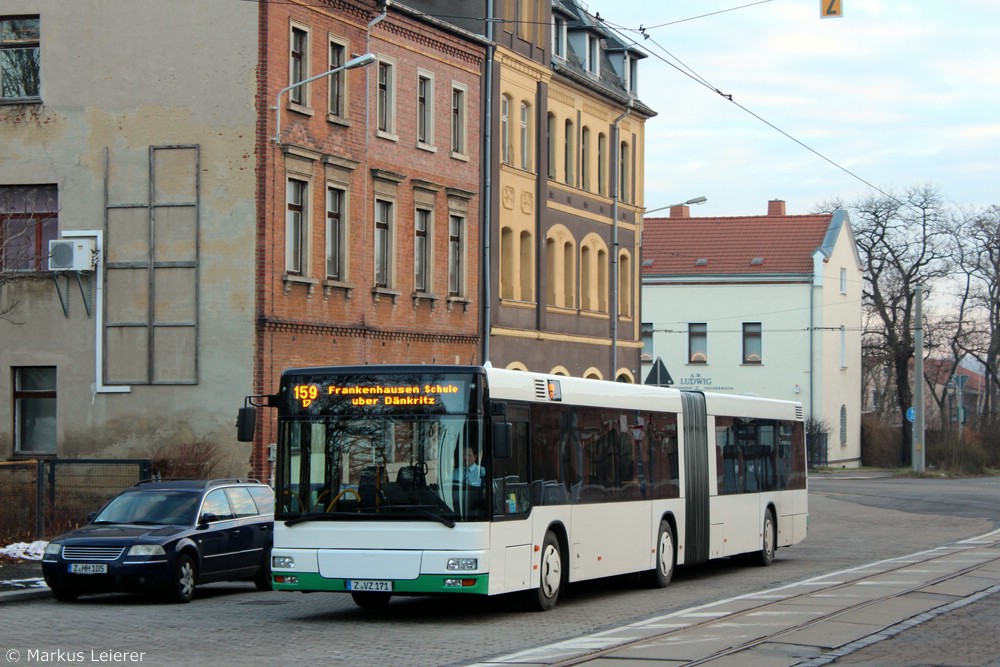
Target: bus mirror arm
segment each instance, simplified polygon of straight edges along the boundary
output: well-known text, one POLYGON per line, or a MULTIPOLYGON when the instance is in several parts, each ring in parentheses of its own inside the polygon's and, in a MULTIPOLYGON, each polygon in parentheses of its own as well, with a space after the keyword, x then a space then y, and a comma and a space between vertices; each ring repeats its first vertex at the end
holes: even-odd
POLYGON ((508 459, 512 456, 511 449, 511 424, 507 422, 494 421, 492 425, 493 455, 494 459, 508 459))

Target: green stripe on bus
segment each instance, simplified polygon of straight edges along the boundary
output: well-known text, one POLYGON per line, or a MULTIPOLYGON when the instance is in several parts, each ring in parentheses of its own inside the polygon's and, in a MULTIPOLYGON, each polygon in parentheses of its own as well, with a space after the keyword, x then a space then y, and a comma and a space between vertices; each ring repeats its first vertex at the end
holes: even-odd
MULTIPOLYGON (((435 574, 433 575, 422 575, 413 580, 392 580, 393 593, 406 594, 429 594, 448 593, 487 594, 489 574, 457 576, 435 574), (475 580, 475 585, 459 587, 445 586, 445 581, 450 579, 475 580)), ((282 591, 315 591, 348 592, 345 579, 326 578, 317 573, 299 573, 294 575, 299 581, 295 584, 274 582, 272 589, 282 591)))

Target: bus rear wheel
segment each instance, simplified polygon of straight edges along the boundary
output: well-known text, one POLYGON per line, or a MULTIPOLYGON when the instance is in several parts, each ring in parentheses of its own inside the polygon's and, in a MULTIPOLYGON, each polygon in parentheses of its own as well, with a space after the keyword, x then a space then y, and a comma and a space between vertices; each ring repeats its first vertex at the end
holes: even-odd
POLYGON ((765 513, 762 529, 762 540, 761 549, 756 555, 756 560, 759 565, 765 567, 771 565, 775 557, 776 541, 776 528, 774 518, 772 512, 769 508, 765 513))
POLYGON ((530 603, 532 608, 538 611, 548 611, 555 607, 561 590, 562 580, 562 558, 558 540, 552 531, 548 531, 545 536, 541 552, 540 571, 540 584, 537 590, 531 591, 530 603))
POLYGON ((667 521, 660 521, 656 545, 656 567, 644 574, 643 580, 646 585, 652 588, 662 588, 667 586, 672 578, 675 562, 674 539, 672 527, 667 521))

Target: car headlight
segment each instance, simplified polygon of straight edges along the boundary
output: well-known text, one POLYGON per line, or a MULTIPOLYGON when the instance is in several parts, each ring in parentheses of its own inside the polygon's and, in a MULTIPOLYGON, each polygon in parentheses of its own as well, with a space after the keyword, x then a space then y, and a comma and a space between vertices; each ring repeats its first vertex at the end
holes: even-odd
POLYGON ((151 544, 138 544, 132 546, 127 553, 128 556, 160 556, 165 555, 165 551, 162 546, 151 544))
POLYGON ((59 555, 61 552, 63 544, 55 542, 49 542, 46 546, 44 552, 45 555, 59 555))

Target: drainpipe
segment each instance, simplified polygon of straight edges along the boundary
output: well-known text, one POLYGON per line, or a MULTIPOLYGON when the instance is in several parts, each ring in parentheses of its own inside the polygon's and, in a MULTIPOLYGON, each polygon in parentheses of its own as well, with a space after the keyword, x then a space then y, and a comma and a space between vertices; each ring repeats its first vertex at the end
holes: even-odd
POLYGON ((105 257, 103 243, 104 239, 103 230, 94 229, 90 230, 67 230, 62 233, 63 238, 95 238, 96 242, 97 263, 94 270, 95 292, 94 312, 95 328, 95 380, 93 392, 95 398, 97 394, 126 393, 131 392, 131 387, 126 385, 114 385, 110 386, 103 384, 104 347, 103 342, 104 310, 103 302, 104 296, 104 271, 105 257))
POLYGON ((633 101, 630 96, 625 112, 614 120, 612 130, 613 141, 611 162, 613 171, 611 183, 612 207, 612 253, 610 283, 611 281, 611 338, 611 371, 609 379, 614 382, 617 378, 617 349, 619 312, 618 299, 618 255, 619 251, 618 230, 618 211, 620 180, 621 169, 619 163, 620 157, 619 124, 631 113, 633 101))
POLYGON ((491 264, 492 208, 492 143, 493 77, 495 46, 494 39, 494 0, 487 0, 486 36, 489 41, 486 57, 485 105, 484 134, 482 163, 483 175, 483 192, 481 204, 483 212, 481 268, 482 330, 482 348, 481 363, 485 364, 490 361, 490 337, 492 314, 491 264))

